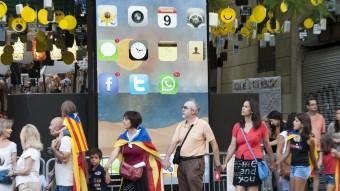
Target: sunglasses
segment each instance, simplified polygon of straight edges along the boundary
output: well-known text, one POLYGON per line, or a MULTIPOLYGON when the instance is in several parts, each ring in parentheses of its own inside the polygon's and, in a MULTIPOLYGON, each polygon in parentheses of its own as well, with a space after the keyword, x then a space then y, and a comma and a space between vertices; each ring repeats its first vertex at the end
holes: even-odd
POLYGON ((188 109, 190 107, 186 106, 182 106, 182 109, 188 109))

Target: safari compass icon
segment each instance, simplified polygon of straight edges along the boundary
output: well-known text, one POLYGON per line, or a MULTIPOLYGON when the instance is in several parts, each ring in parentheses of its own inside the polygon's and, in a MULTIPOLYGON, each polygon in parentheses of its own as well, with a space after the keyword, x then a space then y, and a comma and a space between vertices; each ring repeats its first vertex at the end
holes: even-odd
POLYGON ((159 86, 160 90, 160 94, 177 94, 178 92, 178 81, 176 77, 175 77, 171 74, 161 74, 160 77, 159 86))

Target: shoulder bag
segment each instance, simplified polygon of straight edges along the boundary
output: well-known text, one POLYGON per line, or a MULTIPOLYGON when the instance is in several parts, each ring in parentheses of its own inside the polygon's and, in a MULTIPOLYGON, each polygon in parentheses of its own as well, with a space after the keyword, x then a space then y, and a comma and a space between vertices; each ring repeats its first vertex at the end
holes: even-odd
MULTIPOLYGON (((136 168, 133 166, 127 163, 122 160, 120 166, 119 172, 122 177, 127 180, 134 181, 136 181, 142 178, 143 172, 143 167, 140 167, 136 168)), ((122 152, 123 154, 123 150, 122 148, 122 152)))
POLYGON ((193 126, 193 123, 190 127, 190 128, 187 133, 181 145, 177 146, 174 156, 173 160, 173 164, 180 164, 180 154, 181 148, 185 141, 187 137, 193 126))
POLYGON ((260 161, 258 161, 253 152, 252 148, 251 148, 247 139, 245 135, 244 131, 242 127, 240 127, 242 134, 245 140, 247 145, 250 152, 257 164, 258 168, 258 174, 261 181, 264 181, 269 175, 269 169, 265 161, 264 160, 260 161))

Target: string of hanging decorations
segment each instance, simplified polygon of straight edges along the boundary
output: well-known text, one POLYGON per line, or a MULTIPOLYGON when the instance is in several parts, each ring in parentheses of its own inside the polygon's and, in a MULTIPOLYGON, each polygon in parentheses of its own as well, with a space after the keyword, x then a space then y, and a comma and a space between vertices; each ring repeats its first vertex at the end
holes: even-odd
POLYGON ((230 2, 225 0, 209 0, 210 11, 209 15, 210 29, 212 39, 224 38, 231 39, 232 36, 237 36, 241 38, 259 40, 261 44, 268 42, 270 45, 275 46, 275 35, 279 33, 287 33, 291 32, 291 20, 298 21, 303 17, 302 21, 299 28, 299 38, 303 41, 307 38, 309 34, 319 34, 327 29, 327 17, 332 17, 330 10, 332 6, 330 1, 322 0, 267 0, 259 1, 254 6, 250 6, 248 0, 234 0, 236 6, 232 7, 230 2))
POLYGON ((76 17, 71 14, 67 14, 62 10, 55 10, 52 0, 44 0, 44 6, 39 9, 34 9, 29 4, 25 4, 20 3, 15 6, 16 15, 8 14, 8 9, 7 5, 4 1, 0 1, 0 46, 3 51, 0 58, 2 64, 8 65, 12 63, 13 60, 18 61, 23 60, 25 50, 26 51, 32 51, 32 56, 34 61, 57 60, 62 59, 65 64, 71 64, 75 62, 76 58, 77 47, 85 44, 82 39, 81 42, 76 41, 75 37, 76 29, 83 31, 82 27, 78 22, 76 17), (5 36, 10 33, 10 43, 5 36), (76 45, 73 43, 79 43, 76 45))

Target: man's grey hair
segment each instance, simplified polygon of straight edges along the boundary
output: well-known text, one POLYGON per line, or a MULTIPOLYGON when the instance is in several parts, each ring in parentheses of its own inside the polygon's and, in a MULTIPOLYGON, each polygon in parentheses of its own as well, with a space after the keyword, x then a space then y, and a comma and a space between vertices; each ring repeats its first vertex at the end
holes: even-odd
POLYGON ((193 103, 194 107, 195 108, 192 108, 196 114, 198 114, 200 110, 200 107, 196 100, 192 98, 191 98, 186 102, 190 102, 193 103))

